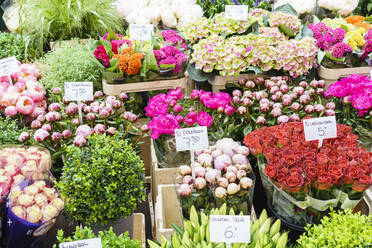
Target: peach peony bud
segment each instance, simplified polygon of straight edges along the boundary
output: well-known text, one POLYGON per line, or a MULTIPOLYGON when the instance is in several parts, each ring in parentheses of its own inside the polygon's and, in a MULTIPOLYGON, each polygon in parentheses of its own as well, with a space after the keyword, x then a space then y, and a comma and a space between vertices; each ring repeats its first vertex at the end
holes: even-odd
POLYGON ((215 191, 215 196, 220 199, 225 198, 227 196, 227 192, 226 189, 225 189, 221 187, 217 187, 215 191))
POLYGON ((231 183, 235 182, 236 178, 237 178, 235 173, 231 172, 229 172, 225 174, 224 177, 231 183))
POLYGON ((64 203, 62 199, 60 198, 55 198, 57 199, 53 199, 51 202, 51 204, 55 206, 59 212, 60 211, 64 208, 64 203))
POLYGON ((182 183, 187 184, 192 184, 193 180, 192 176, 188 175, 185 175, 182 179, 182 183))
POLYGON ((39 207, 39 206, 34 205, 32 206, 27 208, 26 212, 27 216, 26 220, 31 223, 39 223, 42 217, 42 213, 39 207))
POLYGON ((231 164, 231 160, 230 156, 226 154, 223 154, 215 158, 215 164, 214 164, 216 169, 221 171, 222 170, 227 166, 229 166, 231 164))
POLYGON ((205 173, 205 178, 207 181, 208 182, 213 184, 213 182, 214 184, 217 177, 218 176, 217 171, 216 169, 210 169, 212 170, 207 170, 206 175, 205 173))
POLYGON ((217 182, 220 187, 227 188, 227 187, 229 183, 227 179, 223 177, 219 177, 221 178, 218 178, 217 182))
POLYGON ((201 177, 199 177, 195 179, 195 181, 194 185, 196 189, 200 190, 206 187, 206 183, 207 184, 205 179, 201 177))
POLYGON ((38 194, 39 190, 35 185, 32 185, 25 187, 23 191, 25 191, 23 192, 30 195, 34 195, 38 194))
POLYGON ((37 205, 41 207, 48 203, 48 199, 46 195, 44 193, 40 193, 36 195, 35 195, 34 199, 36 204, 37 205))
POLYGON ((184 165, 183 165, 179 167, 179 171, 180 175, 184 176, 187 175, 191 174, 192 171, 190 166, 184 165))
POLYGON ((195 176, 198 177, 204 177, 206 172, 206 169, 204 167, 198 166, 199 167, 195 167, 195 176))
POLYGON ((50 220, 54 218, 58 215, 59 211, 58 210, 54 205, 50 204, 49 204, 45 206, 42 211, 42 221, 44 222, 50 220))
POLYGON ((34 200, 34 196, 32 195, 30 195, 23 193, 18 196, 18 204, 23 206, 27 207, 32 205, 34 200))
POLYGON ((236 194, 240 189, 240 186, 234 183, 230 183, 227 188, 227 193, 230 195, 236 194))
POLYGON ((26 214, 24 210, 21 206, 13 206, 11 209, 14 214, 18 217, 22 219, 25 219, 26 215, 26 214))
POLYGON ((200 164, 204 166, 208 166, 208 167, 212 165, 212 162, 213 158, 210 154, 206 153, 203 153, 198 156, 197 160, 200 164))
POLYGON ((239 172, 238 170, 236 174, 238 179, 240 179, 246 176, 246 174, 247 174, 245 170, 239 170, 239 172))
POLYGON ((235 166, 231 165, 225 168, 226 172, 231 172, 235 174, 236 174, 238 170, 235 166))
POLYGON ((240 186, 244 189, 248 189, 252 187, 253 187, 253 180, 247 177, 244 177, 240 179, 240 186))

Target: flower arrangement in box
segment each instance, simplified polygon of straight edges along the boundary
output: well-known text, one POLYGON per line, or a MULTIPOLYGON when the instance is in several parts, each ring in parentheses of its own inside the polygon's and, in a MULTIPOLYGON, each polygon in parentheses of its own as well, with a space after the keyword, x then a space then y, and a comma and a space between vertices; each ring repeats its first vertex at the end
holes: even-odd
POLYGON ((260 128, 250 133, 245 137, 244 142, 249 148, 252 154, 258 157, 260 173, 269 199, 278 215, 290 223, 304 226, 308 223, 316 223, 324 214, 328 212, 330 207, 346 209, 354 207, 363 196, 363 192, 372 185, 371 169, 372 153, 360 148, 357 140, 358 136, 351 132, 352 128, 341 124, 337 124, 337 138, 324 140, 322 147, 318 148, 318 141, 306 142, 302 122, 293 122, 267 128, 260 128))
POLYGON ((181 199, 181 203, 184 214, 187 214, 191 206, 195 206, 198 211, 203 210, 208 211, 215 207, 218 208, 227 203, 228 209, 232 208, 236 212, 242 212, 246 214, 250 213, 253 202, 254 178, 251 166, 247 158, 249 154, 249 149, 228 138, 223 139, 218 140, 214 146, 196 152, 197 158, 193 165, 184 165, 179 167, 179 172, 182 177, 182 183, 179 187, 178 192, 181 199), (195 174, 195 180, 192 176, 192 166, 194 166, 195 174))

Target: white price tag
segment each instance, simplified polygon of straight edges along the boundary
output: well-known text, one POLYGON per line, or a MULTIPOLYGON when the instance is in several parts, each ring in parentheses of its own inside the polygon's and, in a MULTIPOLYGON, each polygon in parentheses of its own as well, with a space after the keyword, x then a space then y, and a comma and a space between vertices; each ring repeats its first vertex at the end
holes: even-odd
POLYGON ((336 138, 337 136, 337 129, 336 120, 335 116, 331 116, 327 117, 317 118, 303 120, 303 124, 304 128, 305 136, 306 141, 321 140, 332 138, 336 138))
POLYGON ((208 148, 209 146, 207 128, 208 127, 202 126, 199 127, 179 129, 175 129, 176 147, 177 151, 196 150, 208 148))
POLYGON ((91 82, 65 82, 65 96, 66 100, 71 101, 89 101, 93 100, 93 83, 91 82))
POLYGON ((210 215, 210 238, 211 242, 237 243, 250 243, 250 216, 226 215, 210 215))
POLYGON ((61 248, 102 248, 101 239, 99 238, 93 238, 95 239, 90 239, 77 241, 62 243, 58 246, 61 248))
POLYGON ((11 57, 4 59, 0 60, 0 76, 7 76, 20 71, 18 64, 18 63, 15 57, 11 57))
POLYGON ((248 18, 248 6, 246 5, 226 5, 225 8, 225 18, 228 18, 240 21, 246 21, 248 18))
POLYGON ((372 70, 370 70, 370 76, 372 80, 372 70))
POLYGON ((129 26, 130 32, 130 38, 131 40, 146 41, 151 40, 153 31, 153 25, 149 24, 144 25, 130 24, 130 28, 129 26))

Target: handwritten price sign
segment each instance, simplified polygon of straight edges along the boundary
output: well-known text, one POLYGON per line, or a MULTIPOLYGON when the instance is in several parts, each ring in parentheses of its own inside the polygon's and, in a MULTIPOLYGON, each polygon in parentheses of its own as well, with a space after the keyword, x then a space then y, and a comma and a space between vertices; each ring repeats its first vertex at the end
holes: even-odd
POLYGON ((248 6, 246 5, 226 5, 225 8, 225 18, 228 18, 240 21, 246 21, 248 17, 248 6))
POLYGON ((4 59, 0 60, 0 76, 7 76, 20 71, 18 64, 18 63, 15 57, 11 57, 4 59))
POLYGON ((203 127, 188 128, 182 129, 175 129, 176 147, 177 151, 196 150, 207 148, 208 148, 209 144, 208 139, 207 127, 203 126, 203 127))
POLYGON ((77 241, 71 242, 62 243, 58 246, 61 248, 102 248, 101 240, 100 238, 96 238, 94 239, 90 239, 77 241))
POLYGON ((91 82, 65 82, 65 96, 66 100, 71 101, 84 101, 89 100, 87 101, 93 100, 93 83, 91 82))
POLYGON ((223 215, 210 215, 210 240, 213 242, 236 243, 250 243, 250 216, 245 216, 223 215))
POLYGON ((130 24, 130 39, 135 40, 142 41, 146 41, 151 40, 152 36, 153 29, 153 25, 149 24, 148 25, 144 25, 130 24))
POLYGON ((331 116, 327 117, 317 118, 303 120, 303 124, 304 128, 305 136, 306 141, 321 140, 332 138, 336 138, 337 136, 337 129, 336 120, 335 116, 331 116))

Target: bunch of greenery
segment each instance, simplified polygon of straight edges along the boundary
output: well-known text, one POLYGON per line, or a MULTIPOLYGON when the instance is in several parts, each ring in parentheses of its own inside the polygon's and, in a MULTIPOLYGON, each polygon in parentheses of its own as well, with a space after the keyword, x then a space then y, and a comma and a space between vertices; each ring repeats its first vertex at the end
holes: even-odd
POLYGON ((0 59, 15 56, 18 61, 25 62, 27 58, 27 60, 33 60, 39 57, 38 53, 35 49, 31 48, 26 51, 25 42, 21 35, 5 32, 0 32, 0 59))
POLYGON ((372 14, 372 1, 370 0, 359 0, 359 2, 358 7, 354 10, 354 14, 365 16, 371 16, 372 14))
MULTIPOLYGON (((60 244, 60 243, 76 241, 81 240, 97 238, 101 238, 102 248, 117 248, 121 247, 130 248, 141 248, 141 243, 137 240, 131 240, 129 236, 128 232, 121 234, 118 236, 113 232, 112 227, 107 231, 100 231, 97 237, 89 227, 85 227, 81 228, 77 226, 76 230, 72 236, 66 237, 63 236, 64 234, 63 230, 58 230, 57 235, 57 243, 60 244)), ((53 244, 53 248, 58 248, 57 244, 53 244)))
POLYGON ((359 213, 353 214, 351 209, 346 209, 345 212, 340 211, 338 212, 332 211, 329 217, 324 217, 319 225, 310 226, 306 227, 306 233, 304 234, 297 240, 298 248, 307 247, 305 248, 318 247, 326 248, 341 247, 353 248, 362 247, 372 247, 372 216, 364 216, 359 213))
POLYGON ((225 11, 225 5, 248 5, 249 10, 253 9, 255 7, 264 9, 269 10, 271 10, 271 1, 269 0, 217 0, 196 0, 197 4, 201 6, 203 10, 204 14, 205 17, 209 18, 214 16, 217 14, 225 11))
POLYGON ((49 52, 44 59, 45 68, 42 71, 42 84, 48 89, 53 89, 55 86, 64 89, 64 82, 82 82, 86 81, 93 82, 94 88, 95 90, 99 90, 101 86, 102 75, 104 71, 104 66, 93 56, 94 47, 93 42, 89 42, 84 45, 81 44, 73 46, 63 46, 54 51, 49 52))
POLYGON ((27 44, 36 47, 42 52, 47 41, 66 40, 74 38, 95 38, 106 33, 109 28, 115 31, 119 32, 123 31, 122 25, 123 21, 117 13, 114 6, 114 0, 25 0, 19 0, 20 10, 20 31, 22 35, 27 35, 27 44))
POLYGON ((145 200, 145 196, 144 179, 145 179, 143 163, 127 140, 122 140, 118 134, 111 136, 94 134, 88 137, 88 143, 83 147, 77 147, 73 145, 66 147, 66 157, 62 171, 62 175, 60 180, 57 184, 59 191, 66 199, 65 213, 70 220, 88 225, 95 223, 100 224, 106 224, 120 218, 130 216, 136 208, 137 204, 145 200))
POLYGON ((22 144, 26 144, 19 141, 19 137, 21 133, 27 131, 27 127, 20 128, 17 123, 17 121, 10 118, 11 117, 6 117, 0 116, 0 131, 1 129, 0 136, 0 146, 5 145, 22 144))

